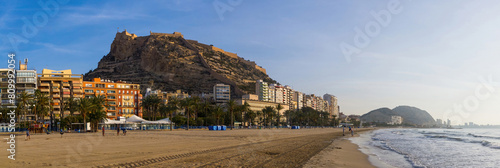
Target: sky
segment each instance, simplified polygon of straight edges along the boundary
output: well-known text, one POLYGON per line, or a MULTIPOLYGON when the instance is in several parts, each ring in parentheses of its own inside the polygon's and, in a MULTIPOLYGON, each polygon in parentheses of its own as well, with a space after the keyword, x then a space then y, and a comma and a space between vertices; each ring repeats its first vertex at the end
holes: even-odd
POLYGON ((108 53, 116 32, 126 30, 139 36, 149 36, 149 31, 166 33, 181 32, 185 38, 216 46, 250 60, 267 69, 268 75, 282 84, 291 86, 296 90, 309 94, 321 95, 328 93, 338 97, 341 111, 347 114, 363 114, 381 107, 395 108, 400 105, 411 105, 427 111, 436 119, 450 119, 454 125, 472 122, 479 124, 500 124, 500 30, 500 1, 491 0, 475 1, 453 0, 415 0, 358 0, 354 1, 336 0, 317 0, 313 1, 297 0, 178 0, 156 1, 100 1, 40 0, 36 1, 0 1, 0 52, 7 57, 8 53, 15 52, 18 60, 29 58, 28 68, 40 71, 45 68, 57 70, 72 69, 73 73, 83 74, 96 67, 99 60, 108 53))

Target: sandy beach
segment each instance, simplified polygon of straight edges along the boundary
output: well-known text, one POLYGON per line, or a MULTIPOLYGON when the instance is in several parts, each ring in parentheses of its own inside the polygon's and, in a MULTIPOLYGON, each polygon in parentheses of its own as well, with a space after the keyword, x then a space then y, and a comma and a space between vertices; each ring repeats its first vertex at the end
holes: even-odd
POLYGON ((303 167, 370 167, 367 157, 358 150, 356 145, 342 138, 342 129, 324 128, 326 129, 302 129, 298 130, 282 129, 249 130, 217 131, 197 130, 183 131, 128 131, 126 136, 117 136, 115 131, 106 131, 104 138, 101 133, 88 133, 84 134, 72 133, 66 133, 62 137, 58 134, 48 135, 44 134, 32 135, 31 140, 25 141, 25 135, 19 135, 16 140, 16 161, 7 159, 8 154, 5 134, 0 135, 3 140, 0 146, 4 151, 0 159, 1 167, 303 167))

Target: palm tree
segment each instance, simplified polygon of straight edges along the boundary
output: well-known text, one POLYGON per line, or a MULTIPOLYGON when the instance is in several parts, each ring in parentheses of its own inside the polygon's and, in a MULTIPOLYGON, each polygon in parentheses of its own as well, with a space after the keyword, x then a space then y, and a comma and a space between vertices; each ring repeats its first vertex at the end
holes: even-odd
POLYGON ((223 118, 224 113, 223 109, 220 105, 216 105, 214 108, 213 114, 214 112, 214 116, 216 119, 217 125, 220 125, 220 118, 223 118))
POLYGON ((276 109, 278 113, 277 112, 278 126, 281 125, 279 124, 281 121, 280 122, 281 116, 280 112, 284 107, 280 104, 279 103, 276 107, 276 109))
POLYGON ((189 97, 184 99, 183 99, 180 104, 183 109, 184 107, 185 111, 186 112, 184 112, 186 116, 187 120, 187 130, 189 130, 189 126, 190 114, 190 109, 192 108, 193 104, 193 99, 189 97))
POLYGON ((256 113, 254 111, 250 110, 248 110, 244 115, 245 122, 246 121, 250 124, 248 124, 249 126, 254 123, 255 122, 253 122, 256 116, 256 113))
POLYGON ((106 118, 107 118, 106 112, 105 111, 105 107, 106 109, 108 105, 106 103, 106 97, 103 95, 99 95, 91 98, 90 99, 92 106, 91 112, 89 116, 91 124, 93 128, 94 133, 95 132, 97 131, 98 123, 102 120, 106 118))
POLYGON ((250 106, 246 101, 243 105, 239 106, 238 111, 238 112, 242 113, 238 115, 241 117, 242 121, 244 117, 243 118, 243 113, 245 113, 245 114, 249 112, 250 110, 251 112, 250 107, 250 106))
POLYGON ((168 102, 167 105, 167 111, 168 109, 167 113, 169 114, 170 120, 170 129, 172 132, 173 128, 173 113, 177 111, 179 108, 179 99, 178 99, 175 97, 170 97, 168 102))
MULTIPOLYGON (((24 120, 26 120, 26 115, 29 105, 29 101, 32 97, 32 95, 27 93, 28 92, 24 91, 19 94, 18 93, 17 101, 18 105, 17 106, 17 111, 22 112, 24 120)), ((18 116, 19 118, 19 115, 18 116)), ((19 119, 18 120, 19 122, 19 119)))
POLYGON ((86 118, 89 113, 94 109, 94 105, 90 98, 83 98, 78 101, 78 105, 77 107, 80 112, 80 113, 83 117, 84 121, 84 127, 85 133, 87 130, 86 118))
POLYGON ((231 128, 230 129, 232 130, 234 126, 234 111, 236 107, 236 104, 234 100, 229 100, 229 102, 227 104, 227 108, 230 113, 231 117, 230 115, 231 119, 230 117, 231 124, 230 122, 231 125, 231 128))
POLYGON ((38 122, 39 117, 44 118, 48 113, 50 104, 50 100, 46 93, 42 93, 39 89, 35 90, 34 99, 34 101, 32 105, 32 109, 33 109, 35 113, 35 117, 38 122))
MULTIPOLYGON (((273 107, 271 106, 266 106, 263 110, 264 117, 265 116, 267 116, 271 123, 271 128, 273 125, 273 116, 275 111, 273 107)), ((267 125, 267 122, 266 123, 267 125)))

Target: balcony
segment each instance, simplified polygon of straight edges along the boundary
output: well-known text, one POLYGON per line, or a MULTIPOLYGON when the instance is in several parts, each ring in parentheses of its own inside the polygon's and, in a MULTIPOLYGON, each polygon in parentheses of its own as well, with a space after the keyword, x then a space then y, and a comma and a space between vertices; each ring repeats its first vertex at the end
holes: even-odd
POLYGON ((53 89, 52 92, 60 93, 59 92, 61 91, 58 89, 53 89))
POLYGON ((65 94, 64 93, 63 98, 69 98, 71 96, 69 94, 65 94))
POLYGON ((65 87, 69 87, 71 85, 68 83, 63 83, 64 88, 65 87))
POLYGON ((41 83, 40 86, 46 86, 47 87, 51 85, 48 83, 41 83))
POLYGON ((82 90, 80 89, 76 89, 72 91, 75 93, 82 93, 82 90))
POLYGON ((47 88, 41 88, 40 91, 43 92, 48 92, 51 91, 47 88))
POLYGON ((60 98, 60 95, 58 94, 53 94, 52 97, 56 98, 60 98))

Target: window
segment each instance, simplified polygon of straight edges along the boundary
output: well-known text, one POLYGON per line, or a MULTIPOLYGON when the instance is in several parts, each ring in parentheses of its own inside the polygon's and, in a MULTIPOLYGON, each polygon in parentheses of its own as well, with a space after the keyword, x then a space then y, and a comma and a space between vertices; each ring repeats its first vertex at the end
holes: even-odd
POLYGON ((108 88, 114 88, 116 86, 112 85, 108 85, 108 88))
POLYGON ((125 92, 128 94, 129 92, 130 91, 125 92))
POLYGON ((119 94, 121 94, 121 90, 119 90, 119 94))
POLYGON ((121 96, 119 96, 119 99, 121 99, 121 96))
POLYGON ((113 94, 117 92, 114 90, 107 90, 107 93, 112 93, 113 94))
POLYGON ((100 93, 100 90, 96 90, 96 93, 100 93))
POLYGON ((93 93, 95 91, 93 90, 87 90, 86 88, 85 93, 93 93))
POLYGON ((85 87, 92 87, 92 84, 85 84, 85 87))
POLYGON ((115 96, 107 96, 108 99, 115 99, 115 96))

